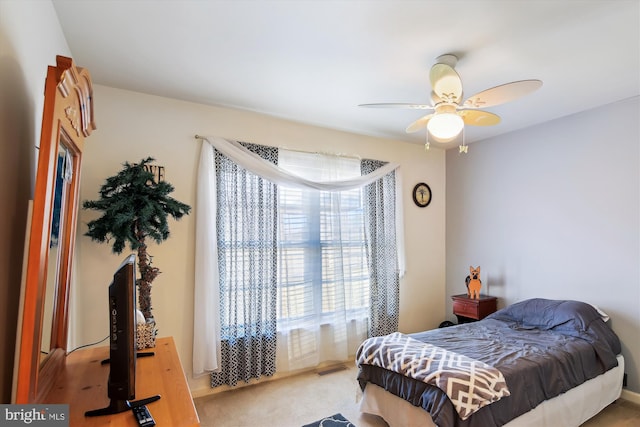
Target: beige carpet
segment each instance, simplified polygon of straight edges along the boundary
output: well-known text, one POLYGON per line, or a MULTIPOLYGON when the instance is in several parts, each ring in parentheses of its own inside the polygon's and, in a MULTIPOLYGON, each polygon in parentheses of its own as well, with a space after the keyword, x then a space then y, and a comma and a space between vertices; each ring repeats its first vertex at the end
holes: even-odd
MULTIPOLYGON (((335 413, 341 413, 357 427, 388 427, 381 418, 360 413, 358 409, 359 388, 355 379, 356 375, 356 367, 346 365, 347 369, 321 376, 314 372, 307 373, 284 379, 275 380, 195 399, 195 404, 203 427, 299 427, 335 413)), ((640 427, 640 406, 620 399, 583 425, 583 427, 640 427)))

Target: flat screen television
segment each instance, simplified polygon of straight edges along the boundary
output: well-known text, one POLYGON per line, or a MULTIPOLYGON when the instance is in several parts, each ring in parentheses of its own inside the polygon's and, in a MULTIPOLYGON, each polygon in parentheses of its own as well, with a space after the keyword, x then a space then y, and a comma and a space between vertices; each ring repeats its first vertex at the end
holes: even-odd
POLYGON ((121 264, 113 275, 113 279, 108 289, 109 313, 109 339, 110 345, 108 362, 110 367, 107 390, 110 403, 108 407, 86 412, 86 416, 106 415, 125 411, 130 409, 130 400, 135 398, 136 350, 136 291, 135 287, 136 277, 135 255, 131 253, 121 264))
POLYGON ((133 401, 135 397, 136 371, 136 359, 143 356, 153 356, 154 352, 136 353, 136 335, 137 331, 136 318, 136 256, 132 253, 118 267, 108 288, 109 328, 109 358, 101 363, 110 365, 107 389, 107 393, 110 400, 109 407, 87 411, 84 416, 94 416, 114 414, 126 411, 134 407, 142 406, 160 399, 159 394, 141 400, 133 401))

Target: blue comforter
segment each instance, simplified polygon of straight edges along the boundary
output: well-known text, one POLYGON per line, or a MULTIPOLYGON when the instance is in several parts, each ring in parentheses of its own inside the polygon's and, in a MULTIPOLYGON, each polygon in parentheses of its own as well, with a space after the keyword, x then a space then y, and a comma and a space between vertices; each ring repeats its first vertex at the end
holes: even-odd
POLYGON ((441 427, 480 427, 501 426, 534 408, 543 401, 554 397, 618 365, 616 356, 621 350, 619 339, 592 306, 576 301, 533 299, 518 303, 497 312, 478 322, 413 334, 412 338, 438 346, 486 363, 498 369, 505 377, 511 396, 506 397, 483 408, 466 420, 461 420, 447 396, 440 389, 379 367, 364 364, 359 366, 358 379, 363 390, 371 382, 429 412, 435 424, 441 427))

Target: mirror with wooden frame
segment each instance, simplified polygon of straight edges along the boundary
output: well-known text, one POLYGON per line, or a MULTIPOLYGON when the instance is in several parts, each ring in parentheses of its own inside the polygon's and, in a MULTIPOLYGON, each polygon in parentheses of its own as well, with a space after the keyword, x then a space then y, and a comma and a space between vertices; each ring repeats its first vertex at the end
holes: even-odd
POLYGON ((87 70, 76 66, 71 58, 56 56, 56 66, 49 66, 47 71, 42 126, 28 244, 19 333, 17 338, 18 354, 14 394, 14 403, 38 403, 46 395, 65 361, 67 344, 69 295, 78 208, 81 157, 84 141, 95 128, 93 116, 93 89, 90 75, 87 70))

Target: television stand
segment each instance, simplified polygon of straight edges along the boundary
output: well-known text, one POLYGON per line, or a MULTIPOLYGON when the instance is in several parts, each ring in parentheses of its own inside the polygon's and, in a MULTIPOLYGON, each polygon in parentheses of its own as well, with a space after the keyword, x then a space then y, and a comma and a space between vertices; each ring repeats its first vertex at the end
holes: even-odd
POLYGON ((97 416, 110 415, 119 413, 124 412, 131 409, 135 407, 146 405, 150 403, 154 402, 160 399, 160 395, 156 395, 147 398, 134 401, 125 400, 117 399, 111 399, 109 406, 99 409, 89 411, 85 412, 85 417, 92 417, 97 416))
MULTIPOLYGON (((39 403, 48 404, 69 404, 69 427, 140 427, 128 406, 124 412, 111 415, 87 417, 84 412, 97 408, 120 405, 115 401, 112 405, 107 395, 107 385, 109 373, 109 365, 101 365, 100 361, 109 356, 109 346, 82 349, 69 354, 54 380, 50 390, 39 403)), ((155 356, 139 359, 136 368, 136 395, 144 398, 148 396, 160 395, 161 399, 148 406, 158 426, 183 427, 200 427, 199 420, 173 338, 169 337, 156 338, 156 346, 150 350, 155 351, 155 356)))

